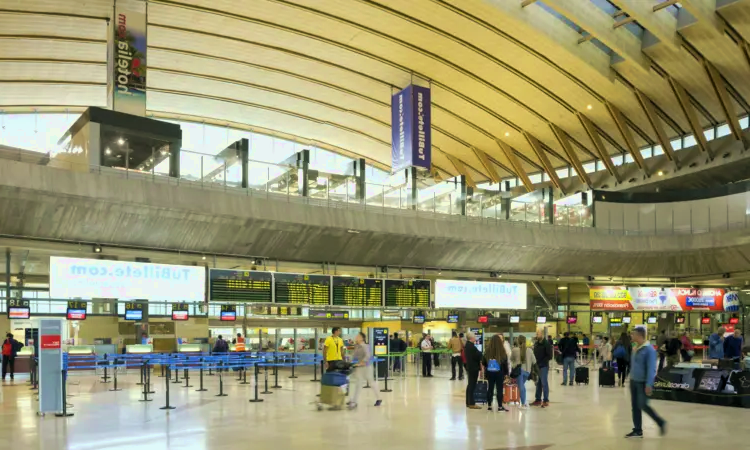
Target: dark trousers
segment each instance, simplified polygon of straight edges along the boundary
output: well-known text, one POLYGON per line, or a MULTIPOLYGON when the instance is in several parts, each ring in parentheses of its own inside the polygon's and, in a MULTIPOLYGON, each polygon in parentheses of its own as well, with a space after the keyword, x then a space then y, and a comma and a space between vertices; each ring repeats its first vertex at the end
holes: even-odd
POLYGON ((642 433, 642 412, 644 412, 656 422, 660 427, 664 425, 665 421, 650 407, 648 397, 645 392, 645 383, 631 380, 630 383, 631 396, 632 414, 633 423, 635 432, 642 433))
POLYGON ((624 383, 626 379, 629 366, 629 362, 626 360, 621 358, 617 358, 617 363, 618 377, 621 384, 623 384, 624 383))
POLYGON ((688 351, 686 350, 681 350, 681 352, 682 358, 684 362, 690 362, 692 358, 688 353, 688 351))
POLYGON ((433 375, 432 374, 432 355, 429 353, 424 352, 420 355, 422 355, 422 374, 424 377, 433 375))
POLYGON ((497 389, 496 395, 498 404, 501 408, 503 404, 503 385, 504 375, 502 371, 497 372, 493 372, 485 371, 486 376, 488 383, 488 389, 487 398, 488 406, 491 406, 493 402, 492 399, 494 390, 497 389))
POLYGON ((2 377, 3 381, 6 377, 6 374, 9 373, 10 375, 10 379, 13 380, 14 378, 14 372, 15 358, 8 356, 2 356, 2 377))
POLYGON ((467 373, 468 381, 466 389, 466 406, 470 406, 475 405, 474 396, 474 392, 476 388, 479 373, 478 371, 474 371, 467 369, 467 373))
POLYGON ((434 353, 433 354, 433 359, 434 365, 436 368, 440 366, 439 355, 440 354, 434 353))
POLYGON ((661 352, 659 352, 659 362, 658 366, 657 373, 661 371, 663 369, 665 360, 666 358, 666 354, 661 352))
POLYGON ((394 358, 393 359, 393 371, 400 371, 401 369, 401 357, 399 356, 394 358))
POLYGON ((455 379, 456 377, 456 366, 460 367, 459 368, 459 379, 463 379, 464 376, 464 372, 463 363, 461 359, 461 356, 452 356, 451 358, 452 374, 452 378, 455 379))

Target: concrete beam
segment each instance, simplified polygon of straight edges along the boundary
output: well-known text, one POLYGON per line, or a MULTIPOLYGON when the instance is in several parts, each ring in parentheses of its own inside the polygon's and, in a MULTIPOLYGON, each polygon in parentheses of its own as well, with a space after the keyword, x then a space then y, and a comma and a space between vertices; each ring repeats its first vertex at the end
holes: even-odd
POLYGON ((723 25, 716 13, 716 0, 680 0, 681 7, 678 16, 678 28, 683 28, 695 24, 701 24, 706 25, 706 29, 712 33, 713 37, 723 37, 723 25))
POLYGON ((655 43, 663 44, 676 51, 680 51, 680 44, 677 38, 677 19, 670 14, 655 14, 653 4, 642 0, 609 0, 615 5, 631 17, 637 20, 639 24, 652 34, 655 40, 648 40, 648 45, 645 37, 642 45, 642 49, 655 43))
MULTIPOLYGON (((545 4, 580 27, 610 48, 624 61, 629 61, 633 63, 644 73, 649 73, 650 64, 641 52, 641 40, 626 29, 613 28, 614 20, 610 14, 596 7, 592 7, 590 2, 578 0, 546 0, 545 4)), ((618 58, 613 58, 612 63, 617 64, 618 58)))
POLYGON ((703 63, 723 111, 726 120, 735 139, 742 140, 742 129, 739 123, 738 117, 728 93, 726 85, 722 76, 710 61, 704 60, 703 63))
POLYGON ((581 182, 590 188, 593 186, 588 175, 585 171, 580 160, 574 150, 566 133, 553 123, 548 123, 563 150, 568 158, 568 160, 575 170, 578 177, 581 182))
POLYGON ((512 168, 516 171, 516 175, 520 178, 525 187, 528 192, 533 192, 534 187, 512 148, 500 139, 496 139, 496 143, 509 162, 512 168))
POLYGON ((635 88, 634 92, 638 101, 648 120, 657 135, 657 139, 669 161, 673 163, 676 169, 679 169, 679 163, 674 151, 663 127, 653 105, 648 97, 635 88))
POLYGON ((624 116, 619 109, 609 102, 606 102, 606 106, 622 137, 625 142, 629 152, 634 161, 641 171, 646 177, 650 177, 650 173, 642 155, 635 141, 631 131, 624 116))
POLYGON ((545 151, 542 147, 540 142, 533 136, 525 131, 524 136, 539 160, 553 185, 565 195, 565 190, 562 185, 555 169, 550 162, 545 151))
POLYGON ((706 137, 701 126, 697 112, 691 103, 689 96, 685 89, 674 79, 672 77, 668 77, 668 81, 680 105, 680 106, 688 121, 692 132, 702 152, 707 153, 713 160, 713 156, 710 151, 706 137))
POLYGON ((618 184, 622 183, 622 179, 617 169, 612 160, 611 156, 607 151, 601 138, 596 128, 591 120, 582 113, 578 112, 577 115, 599 156, 609 174, 614 177, 618 184))

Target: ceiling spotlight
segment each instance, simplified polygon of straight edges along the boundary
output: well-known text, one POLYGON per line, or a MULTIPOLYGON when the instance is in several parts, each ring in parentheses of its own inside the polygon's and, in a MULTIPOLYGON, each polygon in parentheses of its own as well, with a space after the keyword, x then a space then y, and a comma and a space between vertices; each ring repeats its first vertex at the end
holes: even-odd
POLYGON ((167 150, 162 150, 161 153, 163 155, 167 155, 168 151, 167 153, 167 150))
POLYGON ((360 231, 352 229, 348 229, 347 232, 351 234, 360 234, 360 231))
POLYGON ((105 149, 105 154, 108 155, 112 154, 111 153, 111 150, 108 148, 105 149))
POLYGON ((125 141, 124 140, 123 138, 119 138, 117 142, 118 142, 119 145, 123 145, 125 141))
POLYGON ((559 281, 560 279, 559 275, 557 278, 556 276, 556 280, 559 281))
POLYGON ((509 137, 510 136, 510 132, 505 132, 505 137, 509 137))
POLYGON ((206 260, 206 256, 204 254, 202 257, 202 260, 206 260))
POLYGON ((100 253, 102 252, 102 248, 101 245, 97 244, 94 244, 93 249, 94 253, 100 253))
POLYGON ((592 110, 593 108, 594 107, 590 104, 588 105, 587 106, 587 110, 592 110))
POLYGON ((663 176, 664 174, 664 172, 662 171, 658 171, 658 176, 663 176))

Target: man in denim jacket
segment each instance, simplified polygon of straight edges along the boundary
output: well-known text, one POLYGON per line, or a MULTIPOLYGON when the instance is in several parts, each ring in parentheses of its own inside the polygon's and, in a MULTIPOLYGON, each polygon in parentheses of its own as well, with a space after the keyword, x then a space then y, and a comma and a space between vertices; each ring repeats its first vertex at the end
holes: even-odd
POLYGON ((666 433, 666 422, 648 405, 648 397, 651 395, 656 374, 656 364, 657 354, 646 338, 646 329, 642 327, 635 327, 631 333, 632 338, 636 345, 631 356, 630 369, 630 385, 633 423, 634 427, 631 433, 627 434, 626 438, 643 438, 642 421, 642 412, 646 412, 658 425, 662 436, 666 433))

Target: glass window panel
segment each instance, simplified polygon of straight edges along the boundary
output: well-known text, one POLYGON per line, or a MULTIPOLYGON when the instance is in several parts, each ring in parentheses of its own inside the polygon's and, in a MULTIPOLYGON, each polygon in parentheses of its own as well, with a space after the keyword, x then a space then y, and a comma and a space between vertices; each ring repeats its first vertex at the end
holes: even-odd
POLYGON ((694 135, 690 134, 692 135, 687 135, 684 139, 684 148, 688 148, 696 145, 697 143, 694 135))
POLYGON ((530 175, 529 178, 532 184, 534 184, 541 183, 542 179, 541 174, 537 173, 537 174, 530 175))
POLYGON ((584 171, 587 173, 592 173, 596 172, 596 162, 591 162, 589 163, 583 164, 584 171))
POLYGON ((625 155, 625 162, 628 163, 632 163, 634 162, 634 158, 629 153, 625 155))
POLYGON ((746 117, 741 118, 739 122, 740 122, 740 127, 743 129, 747 129, 750 124, 750 119, 748 116, 744 116, 746 117))
POLYGON ((659 145, 653 147, 653 156, 657 156, 663 154, 663 150, 661 146, 659 145))
POLYGON ((725 124, 718 127, 717 130, 716 134, 717 138, 718 138, 729 135, 730 133, 730 128, 728 124, 725 124))
POLYGON ((54 301, 50 301, 49 304, 49 310, 51 314, 66 314, 67 312, 67 302, 54 301))
POLYGON ((561 169, 557 169, 556 172, 559 178, 563 179, 568 177, 568 170, 567 168, 563 168, 561 169))
POLYGON ((641 151, 643 158, 649 158, 653 156, 653 151, 652 147, 648 147, 641 149, 641 151))
POLYGON ((677 150, 681 150, 682 148, 682 140, 678 138, 671 141, 672 148, 676 151, 677 150))

